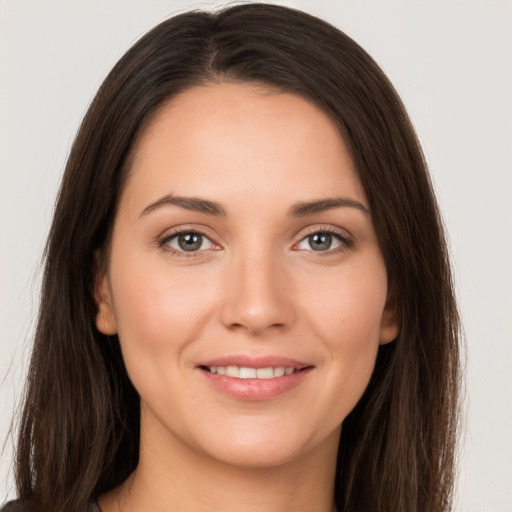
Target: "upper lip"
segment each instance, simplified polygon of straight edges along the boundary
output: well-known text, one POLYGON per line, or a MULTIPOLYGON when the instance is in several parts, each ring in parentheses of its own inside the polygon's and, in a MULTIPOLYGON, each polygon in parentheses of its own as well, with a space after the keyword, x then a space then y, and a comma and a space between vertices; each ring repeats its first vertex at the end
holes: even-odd
POLYGON ((214 366, 219 367, 232 366, 252 368, 256 368, 283 367, 288 368, 292 367, 299 370, 312 366, 311 364, 291 358, 274 355, 260 356, 255 357, 244 355, 229 355, 207 360, 201 362, 196 366, 203 367, 210 367, 214 366))

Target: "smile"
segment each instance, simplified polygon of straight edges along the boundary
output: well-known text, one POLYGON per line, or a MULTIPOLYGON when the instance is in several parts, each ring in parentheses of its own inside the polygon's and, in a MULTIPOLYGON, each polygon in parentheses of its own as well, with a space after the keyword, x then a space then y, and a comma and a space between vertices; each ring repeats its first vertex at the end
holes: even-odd
POLYGON ((241 379, 272 379, 278 377, 282 377, 286 375, 290 375, 296 371, 296 368, 292 367, 273 367, 257 368, 229 365, 231 366, 208 366, 204 368, 212 374, 227 375, 225 376, 241 379))
POLYGON ((262 401, 274 399, 302 385, 304 381, 309 379, 314 366, 303 362, 287 358, 270 356, 255 358, 240 356, 227 356, 199 364, 197 368, 206 379, 207 385, 217 392, 232 399, 244 401, 262 401))

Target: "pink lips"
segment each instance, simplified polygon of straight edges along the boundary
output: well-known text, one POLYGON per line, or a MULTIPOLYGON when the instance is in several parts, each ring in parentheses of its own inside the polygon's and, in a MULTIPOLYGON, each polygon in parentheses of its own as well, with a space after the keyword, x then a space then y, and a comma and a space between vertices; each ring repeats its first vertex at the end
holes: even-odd
POLYGON ((256 401, 268 400, 276 397, 296 387, 306 378, 313 366, 304 362, 288 358, 275 356, 251 357, 240 355, 217 358, 199 363, 197 367, 213 388, 228 396, 239 400, 256 401), (240 378, 218 373, 213 373, 209 370, 220 368, 229 368, 264 369, 263 373, 268 374, 268 368, 279 369, 294 369, 293 373, 263 378, 240 378))

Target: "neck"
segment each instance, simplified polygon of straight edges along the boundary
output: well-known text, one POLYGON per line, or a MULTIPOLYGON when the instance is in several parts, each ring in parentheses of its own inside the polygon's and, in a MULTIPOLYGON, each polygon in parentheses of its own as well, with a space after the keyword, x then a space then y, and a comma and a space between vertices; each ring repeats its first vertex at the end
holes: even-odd
POLYGON ((339 431, 334 432, 331 440, 296 459, 271 466, 242 467, 224 463, 189 449, 186 445, 167 438, 165 443, 157 436, 144 435, 144 428, 141 433, 141 449, 138 467, 128 480, 117 489, 103 496, 99 502, 103 512, 138 512, 146 510, 157 512, 204 510, 211 512, 257 512, 309 512, 313 510, 320 512, 334 512, 334 481, 336 465, 336 450, 332 448, 339 438, 339 431))

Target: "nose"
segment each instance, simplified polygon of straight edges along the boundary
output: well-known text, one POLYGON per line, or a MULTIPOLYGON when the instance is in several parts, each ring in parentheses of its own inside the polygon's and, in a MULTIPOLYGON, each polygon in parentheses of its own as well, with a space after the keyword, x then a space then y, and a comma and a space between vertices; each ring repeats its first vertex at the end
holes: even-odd
POLYGON ((240 255, 229 262, 224 281, 224 298, 221 310, 221 320, 225 327, 231 330, 240 330, 252 335, 262 335, 268 331, 284 330, 290 327, 295 318, 292 298, 294 289, 283 264, 270 254, 265 255, 261 253, 257 255, 240 255))

